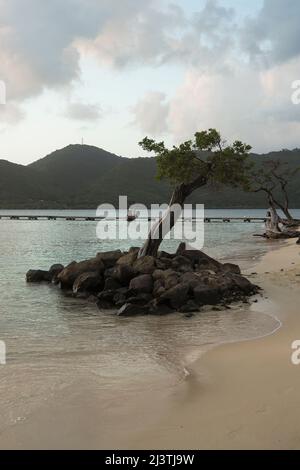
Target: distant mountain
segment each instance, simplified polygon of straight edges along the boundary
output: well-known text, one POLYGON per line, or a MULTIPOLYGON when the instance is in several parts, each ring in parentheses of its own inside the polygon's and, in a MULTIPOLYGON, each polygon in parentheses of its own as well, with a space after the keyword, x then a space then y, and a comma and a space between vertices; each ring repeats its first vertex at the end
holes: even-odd
MULTIPOLYGON (((147 204, 168 202, 171 192, 171 186, 165 182, 160 182, 155 179, 156 171, 156 158, 125 158, 96 147, 84 145, 69 145, 27 166, 18 165, 4 160, 0 160, 0 208, 95 208, 103 202, 117 204, 119 195, 127 195, 129 203, 137 202, 147 204)), ((263 194, 251 194, 230 188, 210 188, 206 187, 195 192, 188 202, 203 203, 208 208, 238 208, 265 207, 267 203, 263 194)), ((261 155, 252 154, 251 158, 258 164, 265 159, 279 159, 287 163, 294 168, 300 166, 300 148, 261 155)), ((300 173, 290 185, 291 207, 300 207, 300 173)))

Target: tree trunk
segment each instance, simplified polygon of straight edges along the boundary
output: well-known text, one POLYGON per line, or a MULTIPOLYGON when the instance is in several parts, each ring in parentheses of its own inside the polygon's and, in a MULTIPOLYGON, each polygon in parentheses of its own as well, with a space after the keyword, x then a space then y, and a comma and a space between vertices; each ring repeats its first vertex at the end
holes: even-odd
POLYGON ((299 237, 299 232, 295 231, 283 230, 282 231, 279 225, 281 221, 277 213, 274 198, 269 194, 269 201, 270 207, 268 211, 266 220, 265 224, 266 228, 266 232, 262 235, 259 235, 265 238, 272 239, 280 239, 295 238, 299 237))
POLYGON ((284 204, 282 204, 276 200, 274 200, 275 203, 278 207, 283 212, 286 217, 288 221, 292 222, 294 220, 293 217, 289 211, 289 207, 288 200, 286 200, 284 204))
POLYGON ((270 207, 267 216, 265 224, 266 226, 266 236, 270 235, 270 239, 274 234, 279 234, 282 232, 279 226, 280 220, 276 210, 273 198, 269 195, 269 201, 270 207))
POLYGON ((184 202, 189 195, 196 189, 207 184, 207 178, 199 177, 190 183, 182 183, 174 189, 168 208, 161 218, 153 225, 143 246, 140 250, 138 256, 139 258, 147 255, 156 256, 160 245, 163 239, 167 234, 173 228, 181 214, 184 202), (173 211, 171 207, 175 205, 180 206, 180 211, 173 211))

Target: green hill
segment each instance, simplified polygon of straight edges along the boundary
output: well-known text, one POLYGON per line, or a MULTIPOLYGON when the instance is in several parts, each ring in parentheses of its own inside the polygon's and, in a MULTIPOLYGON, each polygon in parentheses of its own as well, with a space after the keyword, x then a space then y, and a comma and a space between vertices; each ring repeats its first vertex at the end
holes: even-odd
MULTIPOLYGON (((119 195, 127 195, 129 203, 137 202, 147 204, 168 202, 171 192, 170 186, 165 182, 160 182, 155 179, 156 169, 156 162, 154 158, 126 158, 118 156, 96 147, 84 145, 69 145, 27 166, 18 165, 4 160, 0 160, 0 208, 95 208, 103 202, 117 204, 119 195)), ((204 203, 207 208, 243 208, 266 207, 266 201, 263 194, 251 194, 230 188, 221 188, 205 187, 193 194, 189 202, 197 203, 204 203)), ((300 166, 300 149, 284 150, 263 155, 251 155, 252 159, 258 164, 265 159, 279 159, 293 168, 300 166)), ((300 173, 293 181, 290 187, 290 193, 291 207, 300 207, 300 173)))

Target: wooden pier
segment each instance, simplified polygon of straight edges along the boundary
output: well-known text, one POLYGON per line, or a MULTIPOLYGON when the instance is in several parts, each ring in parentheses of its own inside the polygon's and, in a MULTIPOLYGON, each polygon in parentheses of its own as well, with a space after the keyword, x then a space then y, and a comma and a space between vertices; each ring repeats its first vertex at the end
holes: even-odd
MULTIPOLYGON (((69 221, 99 221, 105 219, 102 217, 93 216, 67 215, 30 215, 22 214, 18 215, 0 214, 0 220, 7 220, 30 221, 54 221, 58 220, 69 221)), ((208 223, 262 223, 266 221, 265 217, 218 217, 210 216, 212 217, 204 217, 204 222, 208 223)), ((117 219, 111 218, 105 218, 109 221, 118 220, 126 220, 126 217, 118 217, 117 219)), ((149 218, 145 217, 142 217, 137 220, 157 220, 156 217, 149 218)), ((201 220, 201 218, 187 218, 187 220, 197 220, 201 220)))

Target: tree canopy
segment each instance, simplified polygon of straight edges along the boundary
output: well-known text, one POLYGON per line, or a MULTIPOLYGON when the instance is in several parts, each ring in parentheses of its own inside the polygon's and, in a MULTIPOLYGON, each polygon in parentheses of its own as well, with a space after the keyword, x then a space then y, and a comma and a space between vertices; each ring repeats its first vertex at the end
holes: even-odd
POLYGON ((229 145, 222 138, 219 132, 215 129, 207 130, 196 132, 193 139, 182 143, 169 149, 166 147, 164 142, 156 142, 155 140, 145 137, 139 144, 144 150, 155 153, 157 160, 158 173, 157 174, 158 179, 166 179, 173 185, 183 184, 188 184, 200 178, 205 184, 210 183, 220 183, 233 186, 241 186, 246 188, 248 184, 247 173, 251 169, 251 164, 248 159, 248 155, 252 147, 240 141, 236 141, 229 145))

